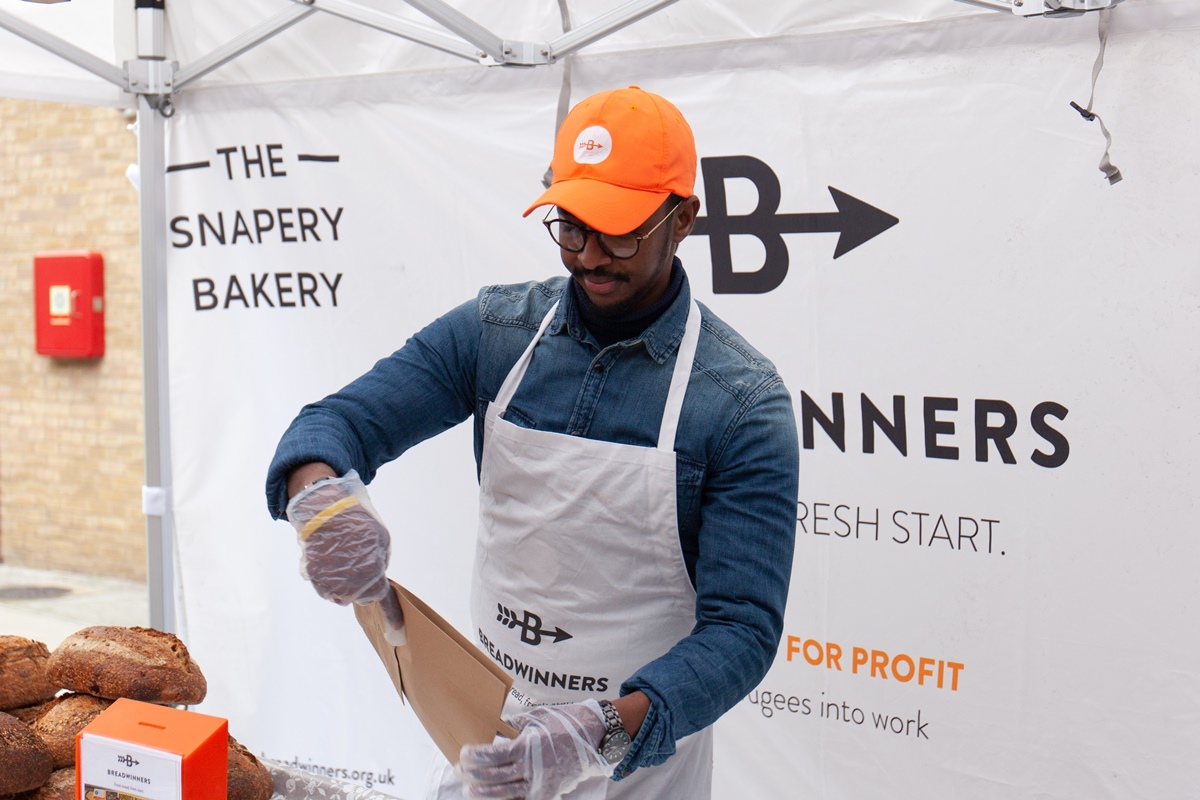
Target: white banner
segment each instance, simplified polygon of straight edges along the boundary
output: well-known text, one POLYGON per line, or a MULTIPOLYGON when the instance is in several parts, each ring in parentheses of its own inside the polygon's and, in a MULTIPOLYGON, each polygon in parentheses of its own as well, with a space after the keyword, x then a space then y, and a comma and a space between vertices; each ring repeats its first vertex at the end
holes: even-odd
MULTIPOLYGON (((572 97, 632 82, 673 99, 698 134, 703 227, 679 250, 697 297, 775 361, 792 392, 804 445, 794 575, 781 650, 766 680, 718 724, 715 797, 893 798, 1178 797, 1197 792, 1191 756, 1200 745, 1196 642, 1179 630, 1194 599, 1200 394, 1199 229, 1193 222, 1200 158, 1193 144, 1200 98, 1200 16, 1187 3, 1125 4, 1116 14, 1094 106, 1114 135, 1112 156, 1126 178, 1111 187, 1097 168, 1105 139, 1068 104, 1089 100, 1098 15, 1027 22, 998 15, 885 32, 580 59, 572 97)), ((350 611, 322 601, 298 576, 294 532, 266 516, 261 484, 277 439, 302 404, 342 387, 438 314, 472 297, 481 285, 557 275, 558 255, 536 219, 520 219, 548 164, 561 72, 450 70, 400 82, 378 78, 205 91, 179 97, 168 151, 171 413, 185 640, 210 679, 203 712, 229 717, 232 734, 261 754, 409 798, 419 798, 432 746, 395 693, 350 611)), ((395 540, 391 573, 464 629, 476 492, 469 426, 461 426, 384 467, 370 491, 395 540)))

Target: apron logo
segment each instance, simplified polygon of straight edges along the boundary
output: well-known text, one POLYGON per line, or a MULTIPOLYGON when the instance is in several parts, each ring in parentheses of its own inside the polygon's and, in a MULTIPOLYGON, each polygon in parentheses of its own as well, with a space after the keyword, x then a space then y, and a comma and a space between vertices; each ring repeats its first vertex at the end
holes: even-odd
POLYGON ((521 641, 534 646, 540 645, 543 637, 553 637, 554 644, 573 637, 557 625, 553 631, 543 628, 540 616, 528 610, 523 611, 519 619, 516 612, 498 603, 497 621, 507 626, 510 630, 519 626, 521 630, 521 641))

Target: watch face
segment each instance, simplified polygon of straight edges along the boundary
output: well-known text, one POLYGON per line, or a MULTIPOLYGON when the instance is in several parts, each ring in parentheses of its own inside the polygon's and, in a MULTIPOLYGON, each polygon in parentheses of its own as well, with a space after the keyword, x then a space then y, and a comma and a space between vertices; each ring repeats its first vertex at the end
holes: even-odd
POLYGON ((616 764, 620 762, 628 751, 631 745, 631 739, 627 732, 622 729, 610 733, 605 736, 601 744, 600 751, 603 758, 610 764, 616 764))

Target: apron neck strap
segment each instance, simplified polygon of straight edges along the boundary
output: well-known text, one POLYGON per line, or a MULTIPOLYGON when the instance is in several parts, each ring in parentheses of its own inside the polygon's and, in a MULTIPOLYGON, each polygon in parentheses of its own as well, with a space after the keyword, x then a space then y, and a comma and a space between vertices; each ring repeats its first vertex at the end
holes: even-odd
POLYGON ((522 380, 530 363, 534 349, 549 326, 560 301, 555 301, 543 319, 538 330, 518 360, 510 371, 500 388, 494 401, 493 406, 499 415, 503 415, 522 380))
MULTIPOLYGON (((667 398, 664 407, 657 445, 658 450, 673 452, 682 407, 697 347, 701 325, 701 313, 695 300, 691 298, 684 333, 678 348, 667 398)), ((492 405, 496 415, 503 415, 527 371, 534 349, 551 323, 558 305, 557 300, 551 307, 542 321, 538 330, 503 382, 492 405)))
POLYGON ((663 413, 658 440, 657 449, 673 452, 678 425, 698 343, 701 324, 701 313, 694 298, 690 299, 689 312, 683 336, 678 348, 670 386, 663 413))

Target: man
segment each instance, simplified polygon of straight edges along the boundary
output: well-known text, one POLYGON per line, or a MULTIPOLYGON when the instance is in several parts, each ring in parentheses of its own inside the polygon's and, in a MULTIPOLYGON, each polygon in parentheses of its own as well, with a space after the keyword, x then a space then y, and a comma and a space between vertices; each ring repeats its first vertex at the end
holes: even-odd
POLYGON ((480 519, 471 608, 480 643, 526 668, 517 671, 507 710, 520 736, 491 745, 464 747, 456 772, 442 786, 470 797, 703 799, 711 795, 711 724, 757 685, 770 665, 780 638, 794 543, 798 448, 791 400, 775 368, 723 322, 694 302, 675 248, 692 231, 701 202, 693 193, 697 161, 692 132, 678 109, 657 95, 632 87, 594 95, 575 106, 559 130, 552 164, 553 184, 525 213, 550 205, 544 221, 572 277, 482 289, 477 298, 442 316, 344 390, 302 410, 283 438, 270 469, 266 492, 274 517, 286 515, 301 532, 303 571, 322 595, 339 603, 368 602, 385 597, 389 536, 371 511, 361 482, 413 445, 473 415, 480 484, 480 519))

